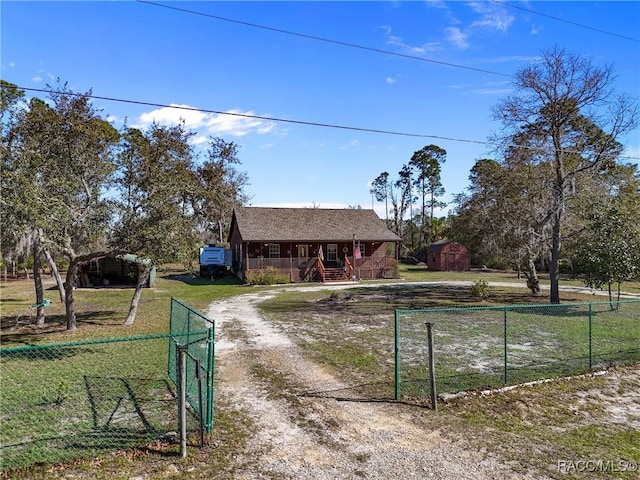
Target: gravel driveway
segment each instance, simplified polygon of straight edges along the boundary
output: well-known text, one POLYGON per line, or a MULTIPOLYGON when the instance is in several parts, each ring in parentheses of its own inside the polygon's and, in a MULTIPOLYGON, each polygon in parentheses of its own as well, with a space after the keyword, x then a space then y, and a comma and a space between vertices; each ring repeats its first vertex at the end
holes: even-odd
POLYGON ((299 348, 279 328, 260 316, 257 304, 276 294, 271 290, 250 293, 212 304, 206 314, 216 322, 216 394, 248 413, 255 423, 255 431, 246 449, 235 458, 235 478, 244 479, 264 478, 283 479, 425 479, 535 479, 548 477, 513 472, 505 464, 489 454, 466 447, 464 438, 453 439, 432 422, 436 414, 431 412, 415 415, 416 407, 389 402, 345 401, 332 393, 348 387, 317 365, 304 358, 299 348))

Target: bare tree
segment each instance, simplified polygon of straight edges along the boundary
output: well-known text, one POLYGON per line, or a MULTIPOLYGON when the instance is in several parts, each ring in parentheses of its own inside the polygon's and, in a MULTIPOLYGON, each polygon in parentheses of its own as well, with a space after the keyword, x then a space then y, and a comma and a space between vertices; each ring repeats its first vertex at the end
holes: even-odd
POLYGON ((575 193, 576 179, 583 175, 589 175, 615 161, 622 150, 618 138, 638 125, 638 105, 625 96, 615 94, 612 87, 614 79, 611 66, 597 67, 588 58, 574 55, 556 47, 543 53, 540 61, 517 72, 514 81, 515 92, 493 108, 493 117, 502 122, 504 127, 502 141, 509 145, 517 134, 526 136, 527 142, 520 147, 528 149, 528 159, 549 167, 551 204, 547 212, 545 223, 551 227, 550 298, 551 303, 559 303, 559 266, 561 246, 561 228, 564 219, 567 199, 575 193))

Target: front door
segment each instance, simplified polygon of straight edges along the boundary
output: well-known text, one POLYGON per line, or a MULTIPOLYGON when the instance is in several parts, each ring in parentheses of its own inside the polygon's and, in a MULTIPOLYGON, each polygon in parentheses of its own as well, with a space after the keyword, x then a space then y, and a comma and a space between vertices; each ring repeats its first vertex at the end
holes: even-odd
POLYGON ((327 267, 334 268, 338 266, 338 244, 327 244, 326 265, 327 267))

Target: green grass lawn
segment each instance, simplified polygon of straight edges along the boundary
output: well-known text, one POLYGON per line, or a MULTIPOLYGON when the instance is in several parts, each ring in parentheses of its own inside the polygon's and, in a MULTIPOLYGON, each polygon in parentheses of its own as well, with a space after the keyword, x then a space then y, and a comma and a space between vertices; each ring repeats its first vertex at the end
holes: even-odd
MULTIPOLYGON (((235 478, 229 460, 244 447, 253 427, 246 414, 221 399, 216 399, 215 426, 207 448, 179 463, 176 446, 157 441, 158 436, 175 421, 175 404, 171 383, 166 383, 167 341, 159 340, 78 346, 56 351, 44 349, 37 355, 22 354, 2 359, 2 405, 0 417, 2 424, 2 471, 35 460, 46 463, 11 470, 10 478, 52 478, 53 472, 70 471, 93 478, 128 478, 135 473, 166 477, 167 459, 182 466, 175 478, 190 478, 191 474, 212 478, 235 478), (109 442, 88 433, 107 426, 116 433, 109 442), (42 450, 40 438, 48 437, 60 451, 42 450), (11 403, 20 407, 9 415, 6 406, 11 403), (31 425, 32 433, 25 432, 25 425, 31 425)), ((532 296, 525 288, 490 288, 490 298, 481 302, 471 296, 469 286, 381 286, 377 288, 356 287, 332 296, 330 291, 296 292, 284 291, 261 305, 265 315, 282 326, 313 360, 354 386, 351 394, 358 398, 393 398, 393 313, 395 308, 408 309, 460 306, 547 303, 547 295, 532 296)), ((202 311, 213 301, 252 291, 233 279, 213 282, 191 276, 173 267, 161 268, 155 288, 144 289, 134 326, 123 326, 134 289, 76 289, 77 332, 65 332, 64 308, 53 288, 44 295, 52 301, 44 328, 29 325, 14 329, 16 316, 28 310, 35 300, 33 282, 28 280, 0 283, 1 332, 2 347, 30 346, 168 333, 170 300, 173 296, 202 311)), ((529 423, 553 421, 534 405, 544 403, 547 395, 555 395, 549 384, 521 392, 466 400, 447 406, 438 421, 454 432, 473 431, 479 439, 488 426, 496 432, 486 444, 496 451, 506 450, 505 458, 515 458, 536 442, 547 442, 551 452, 565 451, 571 454, 613 456, 639 454, 630 445, 638 439, 618 425, 597 432, 598 446, 589 446, 588 438, 596 438, 581 424, 558 433, 529 423), (508 407, 518 400, 532 406, 521 420, 515 419, 508 407), (510 439, 513 434, 529 436, 517 446, 510 439)), ((400 273, 405 281, 420 282, 457 281, 526 282, 514 273, 484 272, 445 273, 431 272, 420 266, 401 266, 400 273)), ((636 331, 610 317, 603 311, 593 318, 593 336, 604 344, 613 333, 624 346, 638 338, 636 331)), ((568 316, 559 330, 551 318, 541 322, 536 330, 557 332, 556 338, 540 345, 564 359, 570 354, 556 345, 584 335, 582 323, 571 323, 568 316)), ((510 328, 517 344, 525 347, 531 328, 525 315, 510 328)), ((492 326, 472 325, 467 337, 481 333, 495 339, 502 332, 501 324, 492 319, 492 326)), ((568 406, 590 380, 585 380, 561 383, 568 406)), ((593 301, 595 297, 562 291, 562 302, 593 301)), ((553 409, 554 421, 568 423, 571 413, 570 407, 553 409)), ((499 356, 503 351, 501 343, 485 339, 487 350, 499 356)), ((507 351, 524 362, 530 351, 523 347, 507 351)), ((622 289, 640 293, 640 283, 625 284, 622 289)), ((457 360, 446 368, 468 367, 470 362, 457 360)), ((577 280, 563 279, 561 285, 583 285, 577 280)), ((594 403, 588 411, 595 415, 600 411, 594 403)), ((599 344, 595 343, 595 358, 600 361, 599 344)), ((423 335, 423 318, 415 334, 423 335)), ((604 353, 621 345, 604 345, 604 353)), ((598 388, 600 379, 593 379, 590 388, 598 388)), ((584 353, 584 342, 580 342, 578 357, 584 353)), ((447 346, 445 332, 438 338, 447 346)), ((633 388, 622 381, 620 388, 633 388)))

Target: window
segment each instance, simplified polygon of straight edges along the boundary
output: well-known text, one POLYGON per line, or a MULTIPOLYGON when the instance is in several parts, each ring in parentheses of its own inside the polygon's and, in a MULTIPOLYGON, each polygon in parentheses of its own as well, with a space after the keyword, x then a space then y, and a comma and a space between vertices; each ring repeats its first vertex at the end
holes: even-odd
POLYGON ((280 244, 269 244, 269 258, 279 258, 280 256, 280 244))
POLYGON ((337 261, 338 256, 337 251, 338 253, 338 248, 337 244, 327 244, 327 261, 333 261, 333 262, 337 261))

